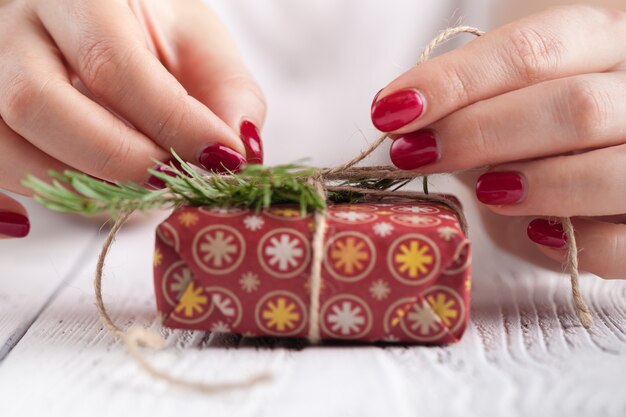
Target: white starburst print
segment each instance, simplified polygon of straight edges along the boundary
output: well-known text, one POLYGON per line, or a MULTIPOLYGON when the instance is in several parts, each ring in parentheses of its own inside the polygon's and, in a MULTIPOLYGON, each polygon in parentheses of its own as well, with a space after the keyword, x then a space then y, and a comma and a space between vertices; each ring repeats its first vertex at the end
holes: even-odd
POLYGON ((211 325, 211 330, 212 332, 221 333, 227 333, 231 331, 231 330, 228 324, 223 321, 217 321, 211 325))
POLYGON ((257 290, 260 284, 260 279, 259 281, 258 275, 252 272, 247 272, 242 275, 239 281, 242 289, 247 292, 250 293, 257 290))
POLYGON ((263 226, 264 224, 264 220, 261 216, 255 215, 251 215, 244 218, 244 224, 246 228, 247 229, 251 231, 256 231, 260 230, 263 226))
POLYGON ((432 223, 432 218, 426 216, 412 215, 406 215, 402 216, 398 216, 398 219, 404 222, 417 225, 424 225, 432 223))
POLYGON ((374 282, 373 282, 369 289, 370 292, 373 298, 380 301, 381 300, 387 298, 391 290, 387 282, 380 279, 374 282))
POLYGON ((439 216, 440 218, 454 221, 458 221, 458 218, 452 215, 448 214, 440 214, 439 216))
POLYGON ((233 260, 233 256, 237 251, 237 247, 234 243, 234 236, 226 236, 224 232, 219 230, 212 234, 206 234, 204 237, 204 241, 200 246, 200 251, 205 254, 201 257, 205 263, 209 263, 214 267, 220 268, 225 264, 231 263, 233 260))
POLYGON ((439 236, 443 239, 447 241, 448 241, 455 236, 458 235, 457 231, 458 230, 454 228, 449 226, 445 226, 438 229, 437 229, 439 236))
POLYGON ((231 299, 223 296, 220 294, 214 294, 211 296, 211 300, 214 306, 224 315, 228 317, 231 317, 235 315, 235 308, 232 306, 234 305, 231 299))
POLYGON ((337 305, 332 306, 331 310, 332 312, 328 317, 328 322, 332 323, 331 327, 334 332, 339 332, 343 335, 349 335, 352 333, 357 333, 365 323, 365 318, 362 314, 362 307, 355 305, 349 301, 343 301, 341 304, 341 308, 337 305))
POLYGON ((343 212, 335 212, 333 217, 349 222, 358 222, 366 220, 371 218, 370 214, 364 212, 352 211, 347 211, 343 212))
POLYGON ((396 336, 391 334, 387 334, 389 335, 384 336, 383 341, 388 342, 399 342, 399 338, 396 336))
POLYGON ((269 258, 268 263, 273 266, 278 266, 279 271, 286 271, 290 267, 294 267, 298 265, 298 258, 303 257, 304 253, 299 241, 295 238, 291 238, 288 234, 282 234, 278 237, 273 237, 270 239, 270 243, 265 249, 265 253, 269 258))
POLYGON ((416 303, 412 307, 407 315, 407 319, 410 323, 410 328, 414 331, 418 330, 420 334, 425 335, 431 331, 437 329, 438 318, 427 303, 427 301, 423 300, 421 305, 416 303))
POLYGON ((382 237, 386 237, 390 235, 393 231, 395 227, 391 224, 386 222, 380 222, 375 224, 374 223, 373 229, 375 234, 382 237))
POLYGON ((170 286, 171 291, 175 292, 177 301, 180 298, 187 288, 192 281, 193 277, 191 270, 186 267, 179 272, 173 274, 173 281, 170 286))
POLYGON ((398 207, 397 210, 398 212, 413 213, 417 214, 418 213, 432 213, 437 210, 431 207, 427 206, 404 206, 402 207, 398 207))

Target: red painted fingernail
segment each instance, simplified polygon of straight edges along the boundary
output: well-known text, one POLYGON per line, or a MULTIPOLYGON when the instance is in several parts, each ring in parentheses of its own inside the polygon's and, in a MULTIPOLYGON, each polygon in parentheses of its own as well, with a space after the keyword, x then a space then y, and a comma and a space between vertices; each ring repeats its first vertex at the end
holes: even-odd
POLYGON ((407 90, 401 90, 380 99, 376 97, 371 108, 371 119, 376 128, 384 132, 390 132, 398 129, 406 125, 416 119, 422 114, 424 107, 424 101, 422 96, 416 89, 409 89, 407 90))
POLYGON ((210 171, 218 173, 225 173, 229 171, 234 172, 238 172, 246 162, 246 159, 239 153, 221 144, 213 144, 206 147, 200 154, 199 159, 200 164, 210 171))
POLYGON ((545 219, 535 219, 528 224, 527 231, 527 235, 532 241, 541 245, 556 248, 564 248, 567 242, 567 238, 561 223, 549 221, 545 219))
POLYGON ((510 172, 502 171, 500 172, 489 172, 479 177, 476 186, 476 194, 479 201, 489 205, 498 205, 515 204, 520 202, 525 198, 526 190, 525 179, 519 172, 510 172))
POLYGON ((246 149, 247 157, 247 162, 253 164, 263 164, 263 150, 262 141, 255 125, 249 121, 242 121, 240 128, 240 137, 246 149))
POLYGON ((430 130, 421 130, 403 135, 394 140, 390 149, 390 156, 394 165, 400 169, 405 170, 413 170, 417 168, 434 162, 439 159, 439 152, 436 138, 434 132, 430 130))
POLYGON ((21 214, 12 212, 0 211, 0 235, 2 235, 14 238, 21 238, 28 235, 30 228, 30 223, 28 218, 21 214))
MULTIPOLYGON (((169 166, 173 166, 182 172, 182 168, 179 161, 174 159, 172 159, 162 164, 156 165, 153 169, 158 172, 174 177, 176 176, 175 172, 169 166)), ((165 183, 163 180, 152 175, 151 174, 146 182, 146 184, 155 189, 161 189, 165 188, 165 183)))

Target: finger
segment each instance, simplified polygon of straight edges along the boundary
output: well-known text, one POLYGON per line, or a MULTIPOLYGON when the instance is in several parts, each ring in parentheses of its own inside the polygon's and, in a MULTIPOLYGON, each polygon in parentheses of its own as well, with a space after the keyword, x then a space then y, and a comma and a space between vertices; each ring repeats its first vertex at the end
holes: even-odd
POLYGON ((248 162, 262 163, 263 151, 258 129, 262 127, 265 117, 266 107, 265 100, 260 88, 248 71, 229 33, 217 17, 201 2, 194 1, 177 8, 176 47, 178 53, 177 66, 171 70, 191 95, 202 102, 239 134, 246 149, 248 162))
POLYGON ((575 155, 560 156, 525 162, 501 165, 480 177, 476 184, 476 193, 479 200, 488 205, 492 211, 505 215, 575 216, 597 216, 622 214, 626 212, 626 153, 626 144, 595 150, 575 155))
POLYGON ((0 239, 17 238, 21 238, 27 236, 30 230, 30 223, 25 208, 20 203, 4 194, 0 193, 0 239))
POLYGON ((595 73, 607 71, 626 60, 620 40, 626 36, 626 13, 585 6, 569 6, 549 10, 517 21, 494 30, 462 47, 421 64, 404 73, 381 91, 372 107, 372 120, 376 127, 385 132, 404 133, 420 129, 469 104, 543 81, 585 73, 595 73))
POLYGON ((616 145, 624 142, 626 127, 626 104, 623 99, 626 94, 626 73, 608 73, 577 76, 549 81, 511 92, 467 106, 431 125, 428 129, 402 135, 395 140, 390 149, 391 160, 401 169, 413 170, 418 169, 422 172, 448 172, 514 161, 560 154, 573 151, 616 145))
POLYGON ((48 178, 48 170, 54 170, 58 172, 62 172, 70 167, 54 159, 37 148, 13 131, 0 119, 0 148, 3 152, 0 152, 0 188, 5 190, 24 195, 31 195, 31 191, 22 185, 21 181, 29 174, 33 175, 39 178, 48 178))
POLYGON ((5 68, 0 74, 0 87, 4 94, 0 98, 0 115, 9 127, 51 157, 85 173, 108 180, 132 180, 141 184, 147 179, 147 168, 154 165, 154 159, 167 159, 167 153, 152 141, 114 116, 108 111, 78 92, 70 83, 65 69, 54 54, 54 46, 47 44, 43 33, 25 29, 13 42, 2 58, 5 68), (21 49, 31 51, 26 57, 11 51, 21 49))
MULTIPOLYGON (((579 268, 607 279, 626 278, 626 234, 626 224, 615 224, 589 219, 572 219, 578 251, 579 268)), ((566 248, 567 238, 560 223, 544 219, 535 219, 528 226, 528 236, 546 256, 563 263, 567 255, 566 248)))
MULTIPOLYGON (((236 133, 201 103, 190 96, 180 84, 147 48, 136 17, 125 2, 88 0, 83 2, 72 2, 72 11, 59 7, 56 2, 37 2, 38 14, 71 66, 91 92, 164 149, 174 148, 184 159, 201 162, 222 161, 227 168, 237 169, 242 163, 245 150, 236 133)), ((211 169, 224 167, 206 166, 211 169)))

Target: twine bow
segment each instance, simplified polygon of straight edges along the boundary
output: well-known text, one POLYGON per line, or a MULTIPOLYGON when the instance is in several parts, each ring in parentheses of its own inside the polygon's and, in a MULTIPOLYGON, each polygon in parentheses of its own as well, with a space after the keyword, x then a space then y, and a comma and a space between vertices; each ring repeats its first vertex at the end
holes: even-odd
MULTIPOLYGON (((235 389, 244 389, 269 380, 273 377, 268 373, 261 373, 237 382, 212 384, 186 380, 172 375, 153 366, 141 352, 140 347, 148 347, 157 350, 164 346, 164 340, 159 334, 145 329, 133 327, 125 332, 115 324, 109 315, 102 299, 102 277, 106 256, 117 234, 132 213, 128 211, 120 214, 110 231, 100 251, 94 279, 94 287, 99 317, 109 331, 124 341, 130 354, 145 371, 154 377, 180 387, 187 388, 210 394, 235 389)), ((333 168, 318 169, 306 180, 314 186, 320 196, 325 200, 327 191, 345 191, 378 197, 404 197, 419 201, 442 204, 448 207, 457 215, 462 229, 467 236, 467 222, 461 208, 454 202, 443 196, 424 194, 407 191, 394 191, 333 185, 333 181, 369 178, 376 179, 413 179, 424 175, 411 171, 401 171, 391 166, 379 166, 357 167, 355 166, 377 149, 388 137, 385 133, 352 160, 333 168)), ((315 229, 313 234, 310 284, 309 341, 317 344, 320 340, 320 300, 324 237, 327 226, 325 209, 315 211, 315 229)), ((591 314, 581 295, 578 280, 578 258, 573 226, 569 218, 561 218, 568 243, 567 250, 567 269, 570 275, 573 299, 577 315, 583 326, 590 327, 593 322, 591 314)), ((461 33, 468 33, 478 37, 485 33, 478 29, 467 26, 460 26, 444 30, 428 44, 420 56, 418 64, 426 61, 434 50, 443 43, 461 33)))

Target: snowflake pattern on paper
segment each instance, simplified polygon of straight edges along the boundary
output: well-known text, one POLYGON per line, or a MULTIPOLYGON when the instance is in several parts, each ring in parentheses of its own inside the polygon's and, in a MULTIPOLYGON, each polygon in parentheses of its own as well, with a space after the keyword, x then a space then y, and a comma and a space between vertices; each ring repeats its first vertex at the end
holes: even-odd
POLYGON ((439 321, 437 316, 424 299, 422 302, 413 304, 407 315, 407 319, 409 323, 409 327, 413 332, 417 332, 422 335, 427 335, 433 331, 437 330, 439 327, 439 321))
POLYGON ((196 225, 199 219, 198 215, 192 212, 187 211, 180 214, 178 217, 179 222, 186 228, 189 228, 196 225))
POLYGON ((428 214, 429 213, 436 213, 440 210, 436 208, 429 205, 420 206, 419 204, 415 206, 401 206, 393 207, 392 210, 396 212, 409 213, 419 214, 422 213, 428 214))
POLYGON ((360 211, 335 211, 331 212, 331 216, 335 219, 346 222, 351 223, 358 223, 370 221, 376 218, 376 215, 368 212, 360 211))
POLYGON ((364 324, 366 320, 362 313, 362 308, 353 304, 349 301, 343 301, 340 306, 336 305, 331 307, 331 312, 328 316, 328 322, 330 322, 332 330, 346 336, 353 333, 357 333, 364 324))
POLYGON ((202 258, 204 262, 218 268, 223 267, 224 265, 232 262, 234 256, 237 252, 237 247, 234 243, 234 236, 226 235, 224 231, 219 230, 212 234, 206 234, 204 237, 204 242, 200 244, 200 251, 203 253, 202 258))
POLYGON ((440 214, 438 217, 442 219, 444 219, 454 221, 458 221, 458 218, 455 216, 448 214, 440 214))
POLYGON ((373 282, 369 289, 370 292, 373 298, 380 301, 388 297, 389 293, 390 293, 391 289, 388 283, 381 279, 380 279, 373 282))
POLYGON ((304 256, 304 252, 298 240, 285 233, 277 237, 272 237, 269 244, 265 249, 265 253, 268 257, 268 264, 276 267, 281 271, 285 271, 292 267, 298 266, 298 260, 304 256))
POLYGON ((458 235, 457 229, 454 228, 449 226, 444 226, 437 229, 437 231, 439 236, 446 241, 450 240, 454 237, 458 235))
POLYGON ((170 285, 170 289, 175 295, 176 299, 180 299, 185 291, 193 280, 193 276, 191 270, 187 268, 183 268, 178 272, 173 273, 173 281, 170 285))
POLYGON ((231 330, 229 325, 223 321, 219 320, 211 325, 210 330, 211 332, 220 333, 229 333, 231 330))
POLYGON ((241 287, 245 292, 249 293, 253 292, 257 290, 260 284, 260 279, 259 281, 258 275, 252 272, 247 272, 242 275, 239 281, 241 287))
POLYGON ((381 222, 374 224, 373 229, 374 233, 379 236, 384 237, 391 235, 394 229, 393 225, 387 222, 381 222))
POLYGON ((256 231, 260 230, 263 226, 265 222, 261 216, 257 215, 252 215, 245 217, 243 221, 246 228, 247 229, 251 231, 256 231))

